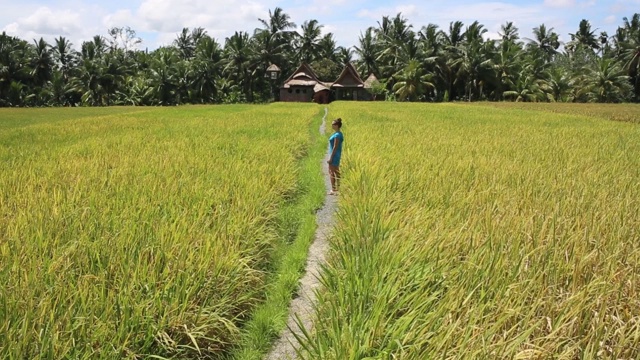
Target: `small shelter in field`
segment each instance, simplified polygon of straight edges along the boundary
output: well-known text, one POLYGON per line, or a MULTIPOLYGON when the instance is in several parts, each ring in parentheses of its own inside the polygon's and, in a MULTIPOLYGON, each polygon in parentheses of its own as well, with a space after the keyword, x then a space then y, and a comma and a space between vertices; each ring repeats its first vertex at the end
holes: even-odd
POLYGON ((364 81, 364 87, 370 95, 372 100, 379 100, 381 99, 376 99, 376 96, 372 90, 373 86, 380 83, 376 76, 372 73, 371 73, 368 78, 364 81))

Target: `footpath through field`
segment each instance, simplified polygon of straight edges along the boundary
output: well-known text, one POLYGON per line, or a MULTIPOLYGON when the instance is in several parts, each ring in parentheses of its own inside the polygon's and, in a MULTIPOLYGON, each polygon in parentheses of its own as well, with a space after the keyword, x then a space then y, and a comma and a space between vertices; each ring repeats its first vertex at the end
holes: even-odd
MULTIPOLYGON (((319 277, 321 269, 321 265, 325 263, 325 258, 329 247, 328 240, 334 225, 334 217, 337 207, 337 196, 326 195, 323 207, 317 213, 316 219, 317 227, 313 242, 310 247, 305 270, 305 274, 301 280, 297 298, 293 299, 290 305, 287 327, 283 331, 272 350, 267 356, 266 360, 281 360, 297 358, 296 353, 296 336, 302 336, 302 328, 309 332, 312 328, 313 306, 316 302, 316 293, 320 285, 319 277)), ((327 152, 322 165, 325 181, 325 187, 330 191, 330 181, 327 166, 325 166, 329 153, 327 152)), ((327 111, 326 107, 325 112, 319 131, 321 135, 325 135, 327 111)))

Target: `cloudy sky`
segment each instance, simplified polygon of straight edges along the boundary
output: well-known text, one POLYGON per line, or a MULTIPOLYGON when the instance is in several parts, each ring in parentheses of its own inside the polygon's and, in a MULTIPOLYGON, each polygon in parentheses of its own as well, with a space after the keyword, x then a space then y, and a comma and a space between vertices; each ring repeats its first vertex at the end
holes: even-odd
POLYGON ((143 40, 141 48, 153 49, 165 44, 170 44, 183 27, 203 27, 211 35, 221 42, 235 31, 251 31, 260 26, 257 18, 267 18, 269 9, 281 7, 299 27, 305 20, 316 19, 324 26, 324 32, 333 32, 340 46, 356 46, 360 32, 371 26, 376 26, 383 15, 394 15, 401 12, 417 30, 429 23, 434 23, 446 28, 451 21, 459 20, 468 24, 478 19, 489 31, 488 36, 495 36, 505 21, 513 21, 520 30, 521 37, 531 37, 531 28, 542 23, 554 28, 560 35, 562 41, 569 41, 569 33, 575 32, 581 19, 589 19, 593 28, 613 34, 625 16, 630 18, 634 12, 640 11, 640 0, 508 0, 482 1, 460 0, 456 1, 424 0, 286 0, 113 0, 109 1, 65 0, 0 0, 0 30, 27 40, 42 37, 51 42, 59 35, 71 40, 75 48, 95 35, 107 35, 107 29, 116 26, 128 26, 134 29, 143 40))

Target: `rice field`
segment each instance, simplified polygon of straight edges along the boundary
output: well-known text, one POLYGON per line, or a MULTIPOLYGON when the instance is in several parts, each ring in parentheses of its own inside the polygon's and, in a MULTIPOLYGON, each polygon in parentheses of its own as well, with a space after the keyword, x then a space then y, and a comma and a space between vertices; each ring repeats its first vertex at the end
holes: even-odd
POLYGON ((602 110, 565 105, 561 111, 551 111, 543 105, 524 108, 517 104, 441 104, 333 103, 328 117, 343 117, 345 138, 342 168, 343 175, 338 217, 316 313, 316 328, 300 339, 304 347, 300 355, 309 359, 640 359, 640 125, 608 120, 617 112, 638 120, 640 113, 636 105, 623 105, 602 110))
MULTIPOLYGON (((303 359, 635 359, 640 357, 640 129, 634 122, 640 115, 637 105, 595 106, 580 105, 345 103, 330 104, 329 119, 343 117, 345 137, 339 214, 316 312, 316 328, 301 339, 303 359)), ((260 359, 285 323, 287 304, 295 290, 315 224, 313 211, 324 197, 319 165, 326 143, 316 135, 322 108, 309 103, 161 108, 0 109, 0 358, 5 359, 198 359, 260 359)))
MULTIPOLYGON (((0 359, 62 359, 223 358, 248 337, 243 325, 251 321, 253 311, 263 304, 277 273, 286 246, 295 239, 301 226, 314 227, 313 211, 323 190, 314 135, 318 131, 320 108, 308 105, 275 104, 268 106, 239 106, 156 108, 0 109, 0 359), (292 205, 303 195, 312 191, 313 186, 316 196, 305 203, 312 222, 302 225, 300 207, 292 205), (310 155, 311 167, 300 166, 310 155), (303 179, 320 179, 314 183, 303 179)), ((292 291, 300 269, 284 278, 292 291)))

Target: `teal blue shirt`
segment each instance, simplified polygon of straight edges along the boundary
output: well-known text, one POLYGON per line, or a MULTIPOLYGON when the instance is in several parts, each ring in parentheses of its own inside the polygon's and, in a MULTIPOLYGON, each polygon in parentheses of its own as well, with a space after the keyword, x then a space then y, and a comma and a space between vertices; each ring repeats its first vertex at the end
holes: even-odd
POLYGON ((342 133, 343 132, 338 131, 333 134, 329 139, 329 151, 330 155, 333 151, 334 143, 335 138, 339 139, 339 143, 337 148, 336 149, 331 162, 331 165, 338 166, 339 166, 340 162, 342 149, 344 141, 344 137, 342 133))

